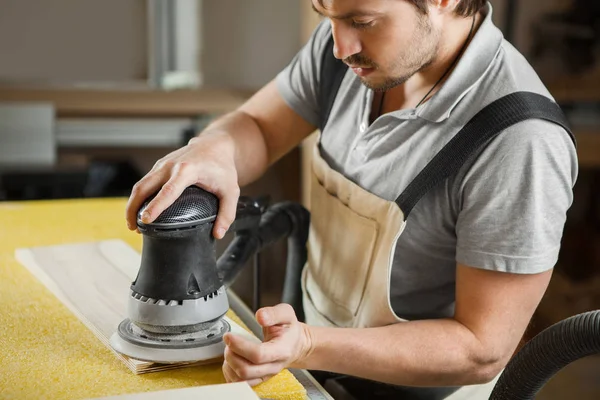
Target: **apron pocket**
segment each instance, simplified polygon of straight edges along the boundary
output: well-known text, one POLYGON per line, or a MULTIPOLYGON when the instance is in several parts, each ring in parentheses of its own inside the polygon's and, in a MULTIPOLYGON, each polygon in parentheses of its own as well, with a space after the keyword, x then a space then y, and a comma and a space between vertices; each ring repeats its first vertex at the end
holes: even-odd
POLYGON ((336 197, 328 193, 313 177, 311 206, 312 210, 308 265, 309 273, 306 283, 306 288, 317 310, 324 316, 339 326, 347 326, 357 313, 361 304, 371 268, 374 250, 378 232, 378 225, 376 221, 357 214, 336 197))
POLYGON ((304 268, 301 279, 301 286, 304 293, 303 298, 303 306, 305 317, 305 322, 312 326, 337 327, 338 325, 326 317, 317 310, 309 293, 307 289, 307 285, 308 269, 304 268))

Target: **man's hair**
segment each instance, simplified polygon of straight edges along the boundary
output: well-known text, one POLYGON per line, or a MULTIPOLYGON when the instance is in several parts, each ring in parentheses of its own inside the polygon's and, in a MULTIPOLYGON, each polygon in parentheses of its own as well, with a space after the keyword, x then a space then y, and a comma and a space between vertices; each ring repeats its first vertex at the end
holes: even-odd
MULTIPOLYGON (((487 0, 460 0, 455 11, 456 14, 460 16, 469 17, 475 14, 486 4, 487 0)), ((414 4, 423 14, 427 14, 428 10, 428 5, 427 3, 431 0, 407 0, 414 4)), ((323 6, 323 0, 317 0, 320 5, 323 6)))
MULTIPOLYGON (((455 13, 460 16, 468 17, 475 14, 486 4, 487 0, 460 0, 456 8, 455 13)), ((427 15, 428 9, 428 5, 427 3, 431 0, 408 0, 411 2, 422 12, 427 15)))

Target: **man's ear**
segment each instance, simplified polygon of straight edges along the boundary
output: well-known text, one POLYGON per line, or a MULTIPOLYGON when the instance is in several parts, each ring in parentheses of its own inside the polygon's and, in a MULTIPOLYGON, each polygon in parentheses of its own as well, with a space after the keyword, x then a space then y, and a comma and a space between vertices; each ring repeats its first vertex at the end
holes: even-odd
POLYGON ((429 10, 435 10, 441 14, 454 13, 461 0, 429 0, 429 10))

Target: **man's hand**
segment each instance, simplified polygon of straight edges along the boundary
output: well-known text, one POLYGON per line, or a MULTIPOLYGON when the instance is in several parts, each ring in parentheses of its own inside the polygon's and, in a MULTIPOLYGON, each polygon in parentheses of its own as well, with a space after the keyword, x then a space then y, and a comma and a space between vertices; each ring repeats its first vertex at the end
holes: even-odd
POLYGON ((307 122, 290 108, 281 96, 273 80, 255 94, 237 110, 218 119, 209 125, 202 134, 192 140, 184 147, 169 154, 157 162, 150 172, 135 185, 128 202, 126 212, 127 224, 130 230, 137 230, 136 222, 138 209, 148 197, 159 192, 147 207, 148 215, 141 216, 144 223, 151 223, 178 198, 187 186, 196 185, 216 195, 220 200, 218 213, 214 228, 213 235, 218 239, 222 238, 235 218, 240 187, 258 179, 271 164, 295 147, 316 128, 307 122))
POLYGON ((151 223, 182 194, 185 188, 191 185, 196 185, 216 195, 220 201, 219 211, 214 227, 213 235, 217 238, 222 238, 235 218, 237 203, 240 191, 238 184, 238 178, 235 166, 233 145, 226 135, 212 134, 194 138, 185 146, 169 154, 157 162, 149 173, 134 186, 126 208, 126 218, 129 229, 136 229, 137 212, 142 203, 153 194, 159 192, 156 196, 148 205, 142 217, 143 223, 151 223))
POLYGON ((251 386, 259 384, 270 378, 289 366, 298 365, 309 355, 312 349, 312 344, 308 326, 298 321, 293 308, 287 304, 280 304, 274 307, 263 308, 257 311, 256 318, 259 324, 263 327, 264 343, 256 343, 230 333, 226 334, 224 339, 226 344, 224 356, 223 372, 227 382, 247 381, 251 386))

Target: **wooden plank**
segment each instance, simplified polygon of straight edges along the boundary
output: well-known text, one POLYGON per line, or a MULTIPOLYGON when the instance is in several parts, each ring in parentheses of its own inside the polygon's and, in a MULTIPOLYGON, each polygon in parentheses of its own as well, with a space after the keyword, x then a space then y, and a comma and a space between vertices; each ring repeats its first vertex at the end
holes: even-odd
POLYGON ((248 384, 244 382, 237 383, 200 386, 188 388, 157 391, 122 395, 90 399, 91 400, 196 400, 200 399, 205 400, 221 400, 226 399, 247 400, 260 399, 252 390, 248 384))
POLYGON ((0 102, 38 102, 53 103, 58 117, 76 116, 80 117, 103 116, 184 117, 193 117, 204 114, 220 114, 232 111, 241 105, 249 97, 248 93, 230 90, 206 89, 154 90, 149 88, 125 89, 113 88, 101 89, 62 87, 22 87, 0 86, 0 102))
MULTIPOLYGON (((120 240, 106 240, 97 242, 69 244, 31 248, 20 248, 15 251, 16 259, 35 276, 85 324, 133 373, 138 374, 179 368, 187 366, 221 362, 222 358, 192 363, 162 364, 137 360, 113 351, 109 343, 110 336, 115 332, 118 325, 127 315, 127 302, 131 283, 136 277, 141 258, 139 254, 124 242, 120 240)), ((233 332, 257 339, 232 320, 225 317, 230 324, 233 332)))

